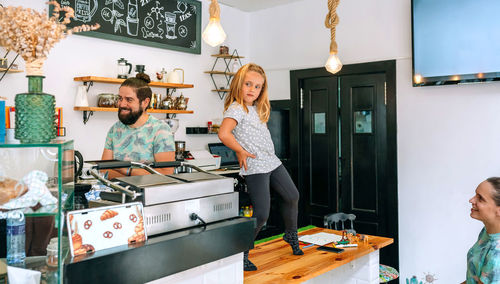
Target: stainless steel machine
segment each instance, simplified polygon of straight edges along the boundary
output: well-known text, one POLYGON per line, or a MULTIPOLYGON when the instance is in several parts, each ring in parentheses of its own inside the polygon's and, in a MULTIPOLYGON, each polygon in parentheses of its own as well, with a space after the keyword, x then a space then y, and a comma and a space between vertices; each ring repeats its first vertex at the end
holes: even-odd
POLYGON ((101 198, 106 201, 101 205, 110 205, 110 203, 122 203, 140 201, 144 206, 144 220, 148 235, 154 235, 185 228, 232 218, 238 216, 238 193, 234 191, 234 179, 206 172, 194 166, 181 162, 163 162, 146 165, 140 163, 116 161, 118 162, 98 162, 88 173, 95 177, 108 186, 116 190, 115 192, 101 192, 101 198), (119 168, 126 168, 129 167, 141 168, 149 171, 151 175, 121 177, 111 181, 104 178, 99 174, 99 170, 119 168), (153 168, 162 167, 178 167, 185 166, 194 168, 197 172, 168 175, 162 175, 153 168))

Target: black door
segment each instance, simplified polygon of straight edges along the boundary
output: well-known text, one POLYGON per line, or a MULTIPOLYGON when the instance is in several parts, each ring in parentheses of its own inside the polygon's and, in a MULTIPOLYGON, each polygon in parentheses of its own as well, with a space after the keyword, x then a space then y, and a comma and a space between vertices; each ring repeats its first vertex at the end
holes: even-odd
MULTIPOLYGON (((366 234, 382 236, 391 236, 392 234, 390 226, 392 222, 398 222, 387 210, 391 205, 387 184, 388 164, 386 101, 386 95, 385 91, 386 81, 386 74, 370 74, 368 75, 349 75, 340 77, 341 123, 341 181, 339 201, 340 205, 340 211, 355 214, 356 218, 354 227, 359 232, 366 234)), ((391 255, 397 253, 395 245, 381 250, 381 263, 394 266, 391 255)))
POLYGON ((323 227, 323 217, 327 214, 337 212, 354 213, 357 218, 354 226, 357 232, 394 238, 394 244, 381 250, 381 263, 398 268, 398 224, 397 179, 396 110, 396 87, 395 60, 347 65, 337 74, 332 75, 323 68, 290 71, 291 101, 290 117, 291 125, 298 125, 297 129, 290 128, 291 147, 290 152, 291 161, 296 164, 299 190, 301 197, 299 212, 302 212, 301 226, 309 224, 323 227), (320 125, 324 119, 325 125, 323 130, 320 125))
POLYGON ((301 140, 302 156, 302 177, 301 200, 305 210, 303 219, 308 224, 323 226, 323 215, 338 211, 338 165, 337 161, 338 153, 338 146, 337 85, 337 80, 327 77, 321 77, 310 79, 304 79, 302 93, 302 135, 301 140))

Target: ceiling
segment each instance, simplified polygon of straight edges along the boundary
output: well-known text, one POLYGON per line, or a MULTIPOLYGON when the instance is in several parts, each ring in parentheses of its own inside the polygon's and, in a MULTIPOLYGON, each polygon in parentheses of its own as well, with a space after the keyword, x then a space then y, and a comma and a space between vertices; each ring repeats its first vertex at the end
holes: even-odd
POLYGON ((251 12, 260 10, 273 7, 282 5, 294 2, 300 1, 302 0, 218 0, 219 3, 247 12, 251 12))

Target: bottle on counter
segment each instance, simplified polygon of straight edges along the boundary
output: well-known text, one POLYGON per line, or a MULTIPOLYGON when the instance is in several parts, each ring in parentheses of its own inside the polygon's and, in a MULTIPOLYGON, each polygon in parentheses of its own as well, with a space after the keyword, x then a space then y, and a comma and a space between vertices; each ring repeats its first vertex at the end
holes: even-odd
POLYGON ((212 133, 213 132, 212 127, 212 121, 208 121, 207 123, 208 133, 212 133))
POLYGON ((252 217, 253 215, 253 207, 251 204, 249 207, 249 217, 252 217))
POLYGON ((250 217, 250 213, 249 206, 245 206, 244 210, 243 214, 244 212, 244 217, 250 217))
POLYGON ((7 234, 7 265, 16 264, 23 264, 25 260, 26 256, 25 251, 25 218, 23 212, 15 212, 14 214, 10 213, 7 218, 7 224, 6 228, 7 234))

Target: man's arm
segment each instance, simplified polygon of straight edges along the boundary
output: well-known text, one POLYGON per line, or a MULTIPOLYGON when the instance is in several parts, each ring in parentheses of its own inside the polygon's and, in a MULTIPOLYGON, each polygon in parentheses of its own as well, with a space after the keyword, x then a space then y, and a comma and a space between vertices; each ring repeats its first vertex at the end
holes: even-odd
MULTIPOLYGON (((163 152, 154 154, 155 162, 160 162, 175 161, 175 152, 173 151, 169 151, 171 152, 163 152)), ((165 175, 169 174, 173 174, 174 170, 175 169, 171 167, 169 168, 156 168, 157 171, 165 175)))
MULTIPOLYGON (((126 176, 128 168, 121 168, 119 169, 111 169, 101 171, 103 172, 108 172, 108 179, 110 180, 116 177, 126 176)), ((101 160, 112 160, 114 159, 113 152, 112 150, 104 148, 101 160)))

